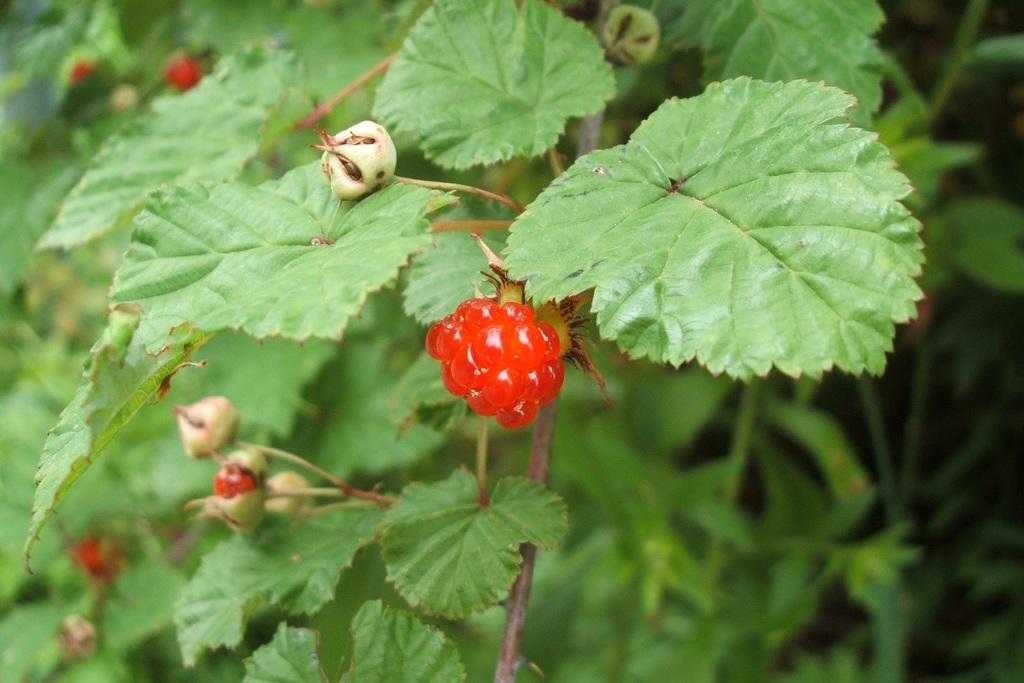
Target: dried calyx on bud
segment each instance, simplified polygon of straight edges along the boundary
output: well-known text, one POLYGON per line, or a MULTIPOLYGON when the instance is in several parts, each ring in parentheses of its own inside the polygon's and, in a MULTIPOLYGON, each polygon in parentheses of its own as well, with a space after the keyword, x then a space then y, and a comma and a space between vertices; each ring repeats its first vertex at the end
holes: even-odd
POLYGON ((233 452, 224 457, 213 481, 214 495, 188 502, 184 509, 202 508, 198 517, 221 520, 235 532, 247 532, 257 527, 262 519, 266 497, 266 478, 267 464, 265 456, 256 449, 242 449, 233 452))
POLYGON ((58 635, 58 639, 61 651, 64 657, 69 660, 76 660, 91 656, 96 651, 97 639, 96 629, 92 623, 80 615, 71 614, 62 623, 58 635))
POLYGON ((187 406, 177 406, 173 409, 177 417, 179 428, 186 453, 192 457, 209 457, 221 450, 233 440, 238 426, 238 414, 230 400, 222 396, 206 398, 187 406))
POLYGON ((650 60, 656 52, 660 41, 660 27, 657 17, 647 9, 630 5, 619 5, 612 10, 603 28, 602 35, 608 57, 626 65, 642 64, 650 60))
POLYGON ((267 479, 267 494, 274 496, 267 499, 265 503, 265 508, 268 512, 272 512, 292 517, 298 516, 309 504, 309 498, 302 496, 290 496, 286 494, 290 491, 301 490, 309 487, 309 481, 302 475, 292 471, 283 471, 267 479))
POLYGON ((323 143, 312 147, 323 151, 322 170, 335 196, 343 200, 357 200, 383 188, 393 180, 396 164, 396 151, 392 140, 386 129, 373 121, 362 121, 332 136, 321 130, 316 130, 323 143))

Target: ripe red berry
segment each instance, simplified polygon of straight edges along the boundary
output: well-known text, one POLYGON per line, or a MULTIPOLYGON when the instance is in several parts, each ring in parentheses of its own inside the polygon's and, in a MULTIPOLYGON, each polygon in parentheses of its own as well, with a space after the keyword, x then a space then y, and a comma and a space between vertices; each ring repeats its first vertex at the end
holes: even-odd
POLYGON ((168 64, 165 71, 165 80, 167 84, 183 92, 189 90, 201 80, 204 74, 203 68, 199 61, 191 57, 186 56, 173 59, 168 64))
POLYGON ((522 428, 534 419, 539 406, 554 399, 560 390, 565 377, 559 338, 551 324, 535 321, 533 309, 523 304, 511 302, 500 305, 491 299, 477 298, 462 302, 452 314, 430 327, 426 339, 426 351, 442 364, 442 381, 449 392, 465 399, 472 410, 482 416, 495 416, 499 424, 508 428, 522 428))
POLYGON ((86 60, 80 60, 74 64, 70 73, 70 85, 74 86, 94 73, 96 69, 96 65, 94 61, 86 60))
POLYGON ((116 543, 110 539, 101 539, 93 535, 88 535, 80 540, 72 549, 72 557, 82 570, 91 577, 102 582, 110 582, 119 573, 122 564, 120 552, 116 543))
POLYGON ((255 474, 250 470, 236 464, 226 464, 221 467, 216 474, 213 481, 213 489, 216 496, 223 498, 231 498, 259 488, 259 483, 255 474))

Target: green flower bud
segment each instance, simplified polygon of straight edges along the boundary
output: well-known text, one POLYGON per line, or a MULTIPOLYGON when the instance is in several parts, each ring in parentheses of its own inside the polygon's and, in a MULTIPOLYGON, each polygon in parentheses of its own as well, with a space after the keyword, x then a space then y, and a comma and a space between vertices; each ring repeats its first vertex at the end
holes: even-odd
POLYGON ((332 136, 322 131, 318 132, 324 144, 314 146, 324 151, 322 158, 322 169, 335 196, 343 200, 357 200, 382 188, 393 180, 396 163, 396 151, 391 137, 383 127, 373 121, 362 121, 332 136))
POLYGON ((297 516, 304 508, 308 507, 309 499, 302 496, 294 496, 280 495, 292 490, 304 489, 309 487, 309 481, 302 475, 292 471, 283 471, 269 478, 267 482, 267 490, 269 494, 279 494, 274 497, 266 499, 265 506, 266 511, 293 517, 297 516))
POLYGON ((177 417, 179 429, 185 450, 189 456, 198 458, 209 457, 223 448, 233 440, 238 427, 238 414, 230 400, 222 396, 206 398, 187 406, 176 406, 173 411, 177 417))
POLYGON ((603 29, 602 36, 609 57, 623 64, 630 65, 642 64, 650 60, 656 52, 660 41, 660 27, 656 16, 646 9, 630 5, 619 5, 611 11, 603 29))

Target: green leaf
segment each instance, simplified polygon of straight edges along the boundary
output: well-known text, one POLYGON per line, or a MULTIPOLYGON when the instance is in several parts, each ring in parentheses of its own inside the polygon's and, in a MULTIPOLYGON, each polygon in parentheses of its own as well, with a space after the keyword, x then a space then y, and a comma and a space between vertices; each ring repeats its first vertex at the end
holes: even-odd
POLYGON ((217 336, 195 359, 206 362, 206 369, 200 375, 206 395, 223 395, 231 399, 247 427, 257 425, 270 431, 273 435, 283 437, 291 432, 295 416, 303 406, 302 392, 304 387, 313 380, 338 351, 337 346, 328 342, 312 341, 301 346, 290 341, 281 339, 258 341, 241 334, 226 333, 217 336))
POLYGON ((1019 69, 1024 63, 1024 33, 1017 33, 1007 35, 997 36, 978 41, 971 50, 970 63, 971 67, 986 69, 1004 69, 1008 70, 1019 69))
POLYGON ((521 562, 519 545, 527 542, 546 548, 556 545, 567 530, 566 508, 561 499, 540 483, 520 477, 508 477, 499 481, 487 506, 479 506, 476 478, 464 470, 457 470, 447 481, 431 484, 413 483, 404 490, 399 500, 384 516, 382 543, 388 578, 411 605, 449 617, 458 618, 484 609, 496 603, 513 582, 521 562))
POLYGON ((209 337, 186 327, 176 329, 166 340, 164 347, 152 354, 146 351, 138 328, 138 312, 127 306, 111 311, 110 321, 103 335, 93 347, 76 395, 62 413, 57 424, 50 432, 44 445, 36 475, 36 488, 30 525, 24 552, 27 561, 40 532, 63 496, 140 408, 155 397, 160 399, 162 386, 209 337))
POLYGON ((802 79, 825 82, 851 92, 859 99, 862 107, 857 113, 857 123, 866 124, 881 102, 882 55, 873 38, 884 20, 884 15, 875 0, 691 0, 682 19, 681 32, 705 51, 705 78, 710 81, 746 76, 772 81, 802 79))
POLYGON ((112 137, 94 158, 89 168, 65 201, 51 230, 44 234, 39 246, 67 248, 88 242, 125 224, 140 208, 148 194, 164 184, 222 180, 237 176, 245 162, 255 155, 260 145, 260 130, 284 92, 294 80, 297 70, 293 58, 286 53, 252 49, 224 59, 213 73, 188 93, 169 95, 155 101, 151 112, 112 137))
POLYGON ((0 160, 0 294, 12 291, 28 268, 36 243, 56 211, 57 204, 76 178, 76 167, 65 163, 47 165, 41 168, 33 168, 25 164, 16 163, 13 159, 0 160))
POLYGON ((59 605, 47 603, 31 603, 18 606, 6 612, 0 623, 0 662, 4 681, 41 680, 50 668, 57 663, 57 640, 55 636, 65 612, 59 605))
POLYGON ((972 279, 992 289, 1010 294, 1024 294, 1024 212, 1010 204, 999 200, 982 198, 970 198, 953 201, 945 207, 934 217, 948 232, 944 253, 959 270, 972 279))
POLYGON ((255 187, 239 183, 168 188, 156 194, 136 221, 138 228, 113 285, 112 300, 138 302, 146 312, 146 334, 158 345, 165 331, 185 321, 205 330, 240 329, 258 338, 282 336, 302 341, 309 337, 340 339, 350 318, 360 310, 368 294, 391 282, 412 254, 429 242, 429 222, 423 217, 435 192, 403 184, 392 185, 358 202, 340 202, 333 197, 320 172, 317 162, 255 187))
POLYGON ((402 370, 406 369, 397 355, 379 339, 375 340, 352 342, 343 345, 338 363, 330 369, 332 394, 323 408, 319 419, 325 423, 316 461, 320 465, 341 476, 348 476, 354 472, 376 473, 415 461, 441 444, 442 435, 424 426, 403 424, 409 413, 408 397, 397 393, 402 370))
POLYGON ((399 407, 395 415, 401 417, 400 428, 403 432, 419 424, 425 425, 439 431, 446 431, 455 427, 461 422, 466 413, 466 402, 454 396, 444 387, 438 363, 423 351, 402 376, 392 392, 391 402, 399 407))
POLYGON ((899 201, 911 190, 885 150, 869 133, 849 126, 842 116, 853 100, 838 90, 805 82, 778 84, 741 79, 711 85, 702 96, 666 102, 634 132, 628 144, 586 155, 544 191, 513 224, 505 259, 513 277, 528 280, 528 294, 538 300, 560 299, 595 287, 592 305, 602 337, 616 341, 630 356, 677 364, 694 359, 712 370, 743 378, 767 373, 773 365, 788 374, 817 376, 834 365, 849 372, 881 372, 894 334, 894 322, 905 322, 915 314, 914 301, 922 295, 912 278, 921 271, 919 225, 899 201))
POLYGON ((134 646, 147 637, 171 624, 174 603, 184 582, 182 575, 175 569, 165 564, 151 563, 132 563, 112 586, 112 594, 108 595, 103 614, 102 634, 106 645, 122 650, 134 646))
POLYGON ((341 571, 350 566, 356 551, 374 537, 374 529, 380 518, 380 511, 354 509, 335 511, 296 526, 284 523, 273 524, 268 522, 253 536, 238 535, 223 543, 205 556, 199 569, 182 591, 175 609, 175 620, 182 655, 187 665, 192 665, 203 650, 223 646, 234 647, 241 641, 244 623, 257 607, 264 605, 279 606, 289 614, 311 614, 331 600, 341 571))
MULTIPOLYGON (((475 296, 477 290, 489 291, 483 273, 488 270, 486 258, 470 233, 452 233, 434 234, 434 245, 415 258, 404 291, 404 310, 422 324, 430 324, 453 312, 458 304, 475 296)), ((505 244, 505 233, 494 231, 484 235, 485 242, 497 253, 505 244)))
POLYGON ((318 654, 319 638, 317 632, 309 629, 291 627, 282 622, 271 642, 257 649, 246 663, 246 676, 242 683, 327 683, 327 677, 321 667, 318 654))
POLYGON ((424 13, 404 43, 378 91, 375 112, 385 123, 419 135, 426 154, 444 167, 459 168, 502 161, 518 155, 535 156, 554 146, 568 119, 598 111, 615 92, 614 77, 595 38, 579 23, 566 18, 556 9, 536 0, 526 0, 518 12, 514 0, 438 0, 424 13))
POLYGON ((342 683, 453 683, 465 680, 466 674, 456 647, 438 630, 424 624, 403 610, 387 608, 379 599, 364 604, 352 621, 352 631, 355 643, 351 669, 342 679, 342 683))

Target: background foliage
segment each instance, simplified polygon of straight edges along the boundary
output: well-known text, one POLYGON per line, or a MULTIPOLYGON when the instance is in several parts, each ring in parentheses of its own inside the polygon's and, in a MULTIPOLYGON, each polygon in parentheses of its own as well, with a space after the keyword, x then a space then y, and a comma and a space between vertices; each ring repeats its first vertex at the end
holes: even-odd
MULTIPOLYGON (((1024 293, 1024 8, 1011 0, 663 0, 651 3, 662 22, 662 47, 651 64, 611 69, 585 26, 558 15, 586 13, 592 3, 438 1, 10 0, 0 13, 0 681, 327 680, 489 680, 505 614, 495 603, 518 568, 518 542, 558 547, 540 552, 523 652, 552 681, 1018 681, 1024 679, 1024 416, 1021 297, 1024 293), (472 293, 480 256, 465 234, 429 234, 427 213, 451 201, 433 192, 397 185, 351 207, 332 200, 296 120, 399 47, 390 72, 336 106, 324 123, 334 131, 373 114, 395 130, 401 175, 469 182, 532 202, 508 240, 509 266, 546 297, 595 289, 591 332, 614 407, 580 373, 570 372, 558 418, 550 492, 523 480, 528 435, 502 431, 492 435, 493 507, 478 510, 470 474, 475 426, 446 396, 421 350, 424 327, 472 293), (168 406, 210 394, 228 395, 242 412, 242 437, 282 445, 355 482, 406 494, 389 512, 347 511, 295 530, 272 522, 250 539, 186 518, 182 503, 209 492, 210 464, 184 458, 168 406), (101 593, 80 573, 66 549, 88 533, 118 539, 126 569, 101 593), (690 229, 721 237, 719 215, 744 234, 718 246, 722 264, 675 250, 674 221, 698 204, 690 229), (580 120, 608 101, 599 148, 554 183, 544 150, 573 159, 580 120), (88 615, 101 634, 95 655, 65 661, 54 634, 69 613, 88 615), (201 58, 208 76, 184 95, 163 85, 164 62, 180 49, 201 58), (742 265, 739 290, 713 278, 664 282, 663 271, 703 267, 711 275, 742 265), (851 100, 818 80, 857 96, 850 120, 876 133, 914 189, 911 195, 873 135, 835 123, 851 100), (796 285, 780 299, 809 316, 789 326, 757 296, 796 285), (771 105, 803 100, 805 117, 769 134, 771 105), (644 214, 645 244, 628 217, 685 175, 680 192, 644 214), (459 552, 494 561, 461 579, 459 552), (93 76, 71 85, 69 71, 82 59, 97 63, 93 76), (450 533, 466 542, 437 559, 432 543, 450 533), (772 192, 805 199, 773 215, 772 192), (21 554, 29 528, 35 542, 28 575, 21 554), (166 391, 165 376, 190 357, 204 366, 181 368, 166 391), (869 232, 829 241, 836 225, 869 232), (881 370, 882 378, 823 372, 881 370), (212 286, 196 286, 197 273, 216 273, 212 286), (808 82, 769 86, 736 78, 808 82), (312 234, 329 238, 334 250, 307 242, 312 234), (381 643, 415 654, 385 657, 381 643), (775 274, 765 248, 787 269, 775 274)), ((466 199, 444 218, 512 218, 506 210, 466 199)))

